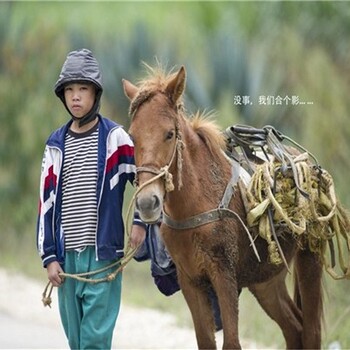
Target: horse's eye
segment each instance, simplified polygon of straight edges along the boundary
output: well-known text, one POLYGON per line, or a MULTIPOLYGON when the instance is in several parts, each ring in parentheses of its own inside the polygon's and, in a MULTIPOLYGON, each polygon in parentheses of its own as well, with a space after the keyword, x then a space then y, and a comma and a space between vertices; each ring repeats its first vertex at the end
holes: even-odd
POLYGON ((166 136, 166 140, 168 140, 172 139, 174 135, 174 130, 173 132, 172 130, 168 132, 166 136))

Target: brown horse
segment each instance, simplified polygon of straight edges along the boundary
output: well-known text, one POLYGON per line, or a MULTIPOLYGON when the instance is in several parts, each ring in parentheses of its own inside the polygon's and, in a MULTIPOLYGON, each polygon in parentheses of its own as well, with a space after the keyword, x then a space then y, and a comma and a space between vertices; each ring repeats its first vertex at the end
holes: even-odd
POLYGON ((143 221, 150 223, 157 221, 164 211, 170 222, 187 224, 179 228, 163 222, 161 229, 163 239, 177 267, 179 284, 192 314, 199 349, 216 349, 214 322, 209 296, 210 291, 216 292, 221 313, 224 339, 223 349, 241 349, 238 332, 238 300, 241 289, 246 287, 251 291, 267 314, 279 325, 289 349, 317 349, 321 347, 322 290, 321 282, 322 265, 318 257, 306 247, 301 247, 291 235, 280 232, 281 244, 286 260, 289 264, 294 261, 296 287, 295 303, 289 296, 285 281, 287 269, 285 264, 275 265, 268 262, 267 242, 252 231, 253 241, 245 228, 246 213, 239 186, 235 186, 232 198, 228 204, 229 211, 235 215, 220 215, 212 220, 196 216, 217 208, 229 183, 235 175, 230 160, 224 153, 225 141, 217 125, 198 114, 191 119, 186 117, 182 101, 186 76, 183 66, 177 73, 167 75, 157 70, 151 70, 152 76, 136 85, 126 80, 123 81, 125 94, 130 100, 131 125, 129 130, 135 145, 135 160, 137 168, 139 186, 149 182, 137 195, 136 206, 143 221), (253 244, 259 253, 260 262, 253 248, 253 244))

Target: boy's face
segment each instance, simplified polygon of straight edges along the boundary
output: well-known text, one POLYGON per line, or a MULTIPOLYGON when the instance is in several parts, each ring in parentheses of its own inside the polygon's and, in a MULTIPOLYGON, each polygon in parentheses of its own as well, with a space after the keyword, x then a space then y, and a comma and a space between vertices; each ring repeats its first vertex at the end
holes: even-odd
POLYGON ((66 104, 69 110, 76 118, 80 118, 86 115, 90 111, 94 104, 95 100, 95 94, 96 94, 94 85, 89 83, 73 83, 67 84, 64 88, 64 95, 66 104))

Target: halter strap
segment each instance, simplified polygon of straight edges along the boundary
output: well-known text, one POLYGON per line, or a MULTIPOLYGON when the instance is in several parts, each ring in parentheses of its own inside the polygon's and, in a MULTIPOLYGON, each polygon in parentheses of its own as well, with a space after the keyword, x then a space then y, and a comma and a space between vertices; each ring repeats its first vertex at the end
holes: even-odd
POLYGON ((136 169, 136 173, 145 172, 151 173, 152 174, 157 175, 161 173, 161 170, 154 167, 150 167, 142 166, 141 167, 137 167, 136 169))
POLYGON ((181 168, 182 160, 182 156, 181 152, 183 148, 183 143, 179 133, 177 133, 175 146, 173 151, 172 156, 168 164, 158 170, 156 167, 150 166, 141 166, 136 168, 136 178, 135 182, 138 183, 137 175, 142 172, 147 172, 155 175, 160 177, 164 177, 165 183, 165 188, 166 192, 170 192, 174 190, 174 186, 172 181, 173 175, 168 171, 173 162, 177 153, 177 159, 178 165, 177 163, 178 175, 178 188, 180 189, 182 186, 181 168))
POLYGON ((228 207, 232 197, 235 189, 238 183, 240 174, 240 166, 238 162, 234 161, 232 165, 232 176, 229 182, 226 187, 223 197, 218 207, 214 209, 204 212, 180 221, 173 219, 169 216, 163 210, 163 223, 173 229, 178 230, 185 230, 198 227, 204 225, 226 218, 236 218, 240 223, 247 234, 250 241, 255 254, 259 262, 261 262, 261 260, 253 239, 246 225, 243 221, 239 214, 234 211, 229 209, 228 207))

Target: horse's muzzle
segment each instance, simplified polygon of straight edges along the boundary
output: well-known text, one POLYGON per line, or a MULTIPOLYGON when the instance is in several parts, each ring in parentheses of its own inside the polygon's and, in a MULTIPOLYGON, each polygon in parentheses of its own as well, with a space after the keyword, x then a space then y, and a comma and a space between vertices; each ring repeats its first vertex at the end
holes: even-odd
POLYGON ((152 223, 156 222, 160 218, 162 211, 163 202, 160 197, 156 194, 152 194, 147 196, 145 196, 141 194, 137 197, 136 202, 136 208, 142 220, 146 223, 152 223))

